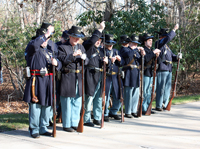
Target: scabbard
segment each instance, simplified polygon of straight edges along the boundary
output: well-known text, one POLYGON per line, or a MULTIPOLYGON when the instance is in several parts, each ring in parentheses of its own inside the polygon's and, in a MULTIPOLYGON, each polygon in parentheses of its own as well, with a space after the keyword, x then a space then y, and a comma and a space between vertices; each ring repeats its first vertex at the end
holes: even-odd
POLYGON ((32 83, 32 102, 34 103, 38 103, 39 101, 36 95, 35 94, 35 80, 36 82, 35 71, 33 76, 32 83))

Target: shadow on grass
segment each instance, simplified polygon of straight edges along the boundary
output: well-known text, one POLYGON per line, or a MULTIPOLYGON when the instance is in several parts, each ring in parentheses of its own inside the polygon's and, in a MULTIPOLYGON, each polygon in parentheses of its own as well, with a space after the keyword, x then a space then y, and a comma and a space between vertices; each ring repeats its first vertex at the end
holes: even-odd
POLYGON ((0 132, 15 130, 16 130, 28 127, 29 123, 29 121, 28 114, 22 114, 10 113, 8 114, 4 114, 0 115, 0 132))

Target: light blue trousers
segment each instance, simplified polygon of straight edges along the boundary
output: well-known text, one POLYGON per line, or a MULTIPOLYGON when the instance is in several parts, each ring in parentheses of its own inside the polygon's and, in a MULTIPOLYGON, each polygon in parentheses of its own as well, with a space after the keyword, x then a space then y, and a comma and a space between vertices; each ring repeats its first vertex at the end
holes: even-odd
POLYGON ((43 134, 48 131, 47 127, 49 124, 49 113, 51 106, 43 106, 39 104, 34 103, 30 103, 29 106, 29 122, 30 132, 31 136, 33 134, 40 133, 38 134, 43 134))
POLYGON ((121 104, 120 99, 117 99, 115 95, 113 84, 112 81, 110 87, 108 94, 108 97, 106 97, 105 111, 104 116, 108 116, 110 112, 111 115, 117 115, 117 113, 119 110, 121 106, 121 104), (108 108, 109 106, 110 94, 112 94, 113 99, 112 103, 113 101, 113 104, 111 108, 110 107, 110 111, 108 108))
POLYGON ((157 73, 157 83, 156 98, 156 108, 162 108, 162 104, 164 104, 165 109, 168 103, 171 89, 171 82, 172 76, 172 72, 166 71, 160 71, 158 72, 157 73))
MULTIPOLYGON (((143 92, 143 97, 144 97, 142 105, 142 111, 146 112, 151 100, 152 89, 153 85, 152 87, 153 83, 153 77, 149 77, 144 75, 143 80, 143 87, 144 85, 143 92)), ((156 84, 157 76, 155 79, 154 94, 156 90, 156 84)))
POLYGON ((135 88, 136 87, 131 87, 125 86, 124 88, 124 92, 125 108, 125 114, 137 113, 137 110, 139 98, 139 87, 135 88))
POLYGON ((85 95, 85 110, 84 119, 84 123, 89 123, 91 120, 91 106, 93 102, 93 111, 94 119, 97 120, 101 120, 102 114, 102 97, 100 97, 101 95, 101 79, 100 79, 95 90, 95 92, 93 96, 91 96, 85 95))
POLYGON ((82 96, 79 96, 78 82, 77 81, 76 90, 76 96, 75 98, 71 97, 66 97, 60 96, 61 106, 62 113, 62 117, 63 127, 68 128, 73 127, 77 127, 80 119, 80 115, 82 100, 82 96))

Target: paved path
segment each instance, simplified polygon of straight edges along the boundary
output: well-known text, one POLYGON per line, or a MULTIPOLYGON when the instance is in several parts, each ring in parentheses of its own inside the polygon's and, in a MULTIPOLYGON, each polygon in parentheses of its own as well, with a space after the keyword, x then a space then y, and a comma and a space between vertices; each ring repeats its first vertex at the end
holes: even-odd
POLYGON ((105 124, 103 129, 99 129, 99 127, 89 128, 91 127, 84 127, 84 133, 70 133, 62 131, 62 125, 60 124, 57 125, 57 134, 56 138, 50 137, 42 136, 38 139, 34 139, 29 135, 28 130, 19 130, 0 133, 0 149, 43 149, 55 149, 78 148, 84 149, 87 148, 99 148, 103 149, 108 148, 116 148, 149 149, 163 149, 174 148, 189 149, 196 149, 200 148, 200 102, 187 103, 189 104, 176 105, 172 106, 171 111, 158 112, 150 116, 144 116, 140 118, 136 118, 130 119, 125 118, 125 122, 123 124, 115 120, 111 120, 111 122, 105 124))

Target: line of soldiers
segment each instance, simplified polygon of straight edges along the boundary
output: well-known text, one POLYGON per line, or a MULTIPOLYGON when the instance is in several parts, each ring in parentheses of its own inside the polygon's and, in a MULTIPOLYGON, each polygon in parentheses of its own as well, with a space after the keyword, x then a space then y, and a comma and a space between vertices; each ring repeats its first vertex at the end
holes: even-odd
POLYGON ((56 92, 57 98, 57 110, 60 101, 62 117, 63 130, 69 132, 73 132, 77 130, 78 125, 80 118, 82 90, 82 83, 81 72, 85 72, 85 103, 84 125, 92 127, 101 124, 102 114, 102 99, 101 95, 102 91, 103 69, 103 63, 106 63, 106 100, 104 117, 104 121, 109 122, 110 116, 116 120, 120 120, 120 116, 116 113, 120 110, 120 93, 119 82, 117 75, 124 72, 124 78, 120 80, 123 85, 123 94, 125 102, 125 117, 130 118, 137 117, 137 110, 139 97, 140 83, 140 71, 139 67, 143 55, 145 64, 144 77, 144 99, 142 105, 143 114, 145 113, 150 102, 151 98, 151 93, 154 63, 156 56, 158 57, 156 101, 156 110, 161 111, 167 106, 169 98, 171 86, 172 68, 172 62, 177 61, 178 58, 182 58, 182 54, 174 55, 167 45, 175 36, 175 32, 178 28, 177 24, 169 34, 166 29, 161 29, 159 33, 160 38, 156 43, 156 49, 152 49, 153 36, 146 33, 140 38, 134 34, 129 37, 125 35, 120 36, 121 49, 119 50, 112 48, 117 43, 112 34, 102 34, 105 27, 104 20, 100 25, 99 29, 95 30, 90 38, 85 40, 80 45, 80 39, 83 39, 85 36, 80 27, 72 26, 68 31, 64 31, 60 42, 55 43, 50 39, 54 32, 54 27, 49 23, 42 23, 41 28, 36 31, 36 35, 29 43, 25 51, 25 58, 27 62, 27 66, 30 70, 26 84, 24 96, 24 101, 29 103, 29 130, 32 137, 37 139, 41 135, 51 136, 52 134, 48 132, 47 127, 52 116, 52 106, 53 100, 52 93, 52 66, 56 66, 56 75, 57 79, 56 84, 57 88, 56 92), (109 110, 109 102, 112 95, 112 106, 109 110), (93 123, 91 120, 91 110, 93 107, 93 123), (80 66, 85 65, 85 70, 80 66), (137 46, 142 43, 143 47, 137 46))

